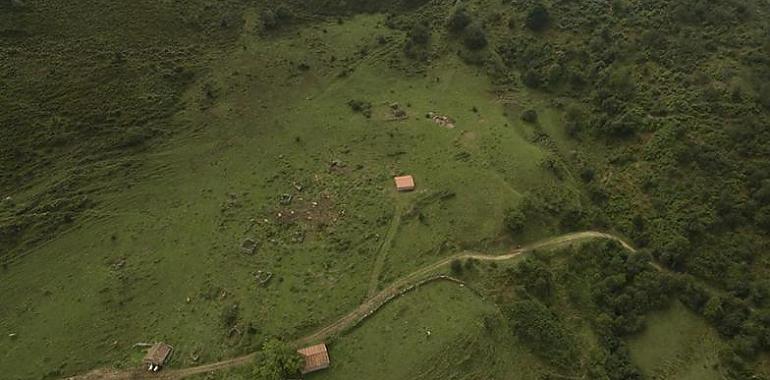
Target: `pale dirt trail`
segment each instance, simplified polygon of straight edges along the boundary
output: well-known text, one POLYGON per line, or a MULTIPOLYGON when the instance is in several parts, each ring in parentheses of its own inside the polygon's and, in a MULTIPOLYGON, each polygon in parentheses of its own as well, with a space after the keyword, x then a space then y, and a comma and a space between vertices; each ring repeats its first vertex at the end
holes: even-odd
POLYGON ((379 282, 379 277, 386 261, 387 255, 390 250, 393 241, 401 223, 401 215, 402 213, 400 207, 396 206, 394 210, 394 215, 390 223, 383 241, 379 247, 373 268, 370 277, 367 297, 372 297, 376 292, 379 282))
MULTIPOLYGON (((600 239, 612 240, 617 242, 628 251, 635 252, 636 250, 621 238, 611 234, 594 231, 586 231, 567 234, 534 243, 502 255, 491 255, 473 252, 464 252, 443 259, 415 271, 399 279, 372 297, 368 299, 349 313, 312 334, 297 340, 291 343, 297 346, 321 342, 337 335, 355 326, 374 313, 387 303, 427 283, 442 280, 456 282, 460 281, 441 274, 440 269, 455 260, 475 259, 481 261, 504 261, 513 259, 525 253, 540 249, 550 249, 582 241, 600 239)), ((139 369, 123 371, 107 370, 96 370, 83 375, 68 378, 67 380, 94 380, 98 379, 119 380, 160 379, 168 380, 185 378, 190 376, 250 364, 256 355, 252 353, 231 359, 199 366, 153 373, 139 369)))

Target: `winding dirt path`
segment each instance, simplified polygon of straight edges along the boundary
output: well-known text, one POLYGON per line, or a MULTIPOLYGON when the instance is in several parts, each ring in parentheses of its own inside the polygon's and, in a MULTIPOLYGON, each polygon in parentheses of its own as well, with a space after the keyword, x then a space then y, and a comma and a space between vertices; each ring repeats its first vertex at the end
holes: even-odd
MULTIPOLYGON (((619 237, 611 234, 594 231, 587 231, 567 234, 534 243, 502 255, 492 255, 468 251, 447 257, 404 276, 364 302, 355 309, 330 324, 307 336, 296 340, 292 344, 298 346, 320 342, 336 336, 357 325, 377 311, 387 303, 423 285, 436 281, 450 281, 460 283, 462 282, 443 274, 442 268, 449 265, 454 260, 476 259, 482 261, 504 261, 513 259, 525 253, 540 249, 551 249, 581 241, 603 239, 616 241, 628 251, 635 252, 634 248, 619 237)), ((156 379, 173 380, 185 378, 190 376, 249 364, 254 361, 255 353, 199 366, 153 373, 140 369, 121 371, 100 369, 78 376, 68 378, 68 380, 94 380, 98 379, 121 380, 156 379)))

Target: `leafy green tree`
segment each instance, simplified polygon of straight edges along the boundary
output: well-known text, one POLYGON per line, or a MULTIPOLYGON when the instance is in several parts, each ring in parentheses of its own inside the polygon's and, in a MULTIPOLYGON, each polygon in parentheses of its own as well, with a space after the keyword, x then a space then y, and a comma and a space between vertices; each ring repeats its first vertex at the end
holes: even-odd
POLYGON ((578 362, 577 339, 560 318, 546 306, 534 300, 517 301, 503 310, 513 327, 513 331, 519 339, 552 364, 564 368, 574 368, 578 362))
POLYGON ((466 47, 471 50, 478 50, 483 48, 487 46, 488 42, 484 30, 477 24, 472 24, 466 28, 463 39, 463 41, 466 47))
POLYGON ((516 266, 512 272, 516 277, 517 281, 522 284, 528 293, 535 296, 540 300, 546 302, 550 299, 555 286, 554 281, 554 275, 548 266, 549 264, 538 259, 526 259, 516 266))
POLYGON ((506 211, 504 220, 504 224, 509 231, 513 233, 517 233, 521 232, 524 228, 526 223, 526 217, 524 213, 519 209, 510 209, 506 211))
POLYGON ((423 45, 427 44, 430 41, 431 31, 427 24, 423 22, 416 22, 412 27, 408 33, 410 40, 416 44, 423 45))
POLYGON ((285 5, 280 5, 273 9, 265 9, 260 16, 260 18, 262 25, 265 30, 271 30, 279 28, 283 24, 287 23, 293 16, 292 12, 285 5))
POLYGON ((756 211, 754 218, 758 226, 759 226, 767 231, 770 231, 770 206, 765 206, 756 211))
POLYGON ((257 353, 253 373, 257 380, 283 380, 298 375, 299 372, 303 365, 303 359, 295 350, 279 339, 274 338, 264 343, 261 350, 257 353))
POLYGON ((683 236, 679 235, 675 235, 666 242, 661 249, 660 258, 663 262, 671 268, 677 270, 682 270, 685 263, 689 255, 690 255, 691 245, 689 240, 683 236))
POLYGON ((546 7, 542 3, 537 3, 529 10, 526 19, 526 25, 530 30, 535 31, 541 31, 547 28, 550 23, 550 15, 546 7))
POLYGON ((538 120, 538 115, 536 110, 532 109, 528 109, 522 113, 521 119, 526 122, 529 123, 536 123, 538 120))
POLYGON ((264 29, 269 30, 275 29, 279 25, 277 16, 274 11, 270 9, 265 9, 260 16, 261 21, 264 29))
POLYGON ((524 85, 530 88, 538 88, 542 85, 543 81, 541 76, 538 71, 533 69, 529 69, 523 73, 521 78, 524 85))
POLYGON ((456 259, 451 261, 450 268, 452 274, 457 275, 461 275, 463 272, 463 266, 461 261, 456 259))
POLYGON ((472 21, 471 17, 468 13, 465 8, 460 7, 455 10, 450 17, 448 24, 449 30, 455 33, 459 32, 465 29, 472 21))

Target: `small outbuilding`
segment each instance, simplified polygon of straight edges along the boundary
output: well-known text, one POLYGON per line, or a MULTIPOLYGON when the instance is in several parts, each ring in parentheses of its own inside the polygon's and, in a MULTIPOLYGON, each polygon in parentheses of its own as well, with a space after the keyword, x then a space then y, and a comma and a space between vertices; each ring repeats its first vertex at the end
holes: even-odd
POLYGON ((309 373, 328 368, 330 365, 330 361, 326 345, 322 343, 320 344, 300 349, 297 351, 304 359, 304 366, 301 372, 303 375, 309 373))
POLYGON ((173 347, 165 343, 159 342, 151 346, 148 352, 143 361, 144 365, 147 366, 149 371, 157 371, 161 369, 166 363, 170 358, 173 351, 173 347))
POLYGON ((413 178, 410 174, 405 176, 399 176, 394 178, 395 183, 397 191, 412 191, 415 187, 415 183, 413 178))

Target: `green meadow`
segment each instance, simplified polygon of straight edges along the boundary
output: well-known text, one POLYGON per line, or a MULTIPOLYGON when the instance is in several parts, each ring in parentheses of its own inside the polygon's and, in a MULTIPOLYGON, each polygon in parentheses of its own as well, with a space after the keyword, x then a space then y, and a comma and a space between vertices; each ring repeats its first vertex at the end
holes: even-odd
MULTIPOLYGON (((558 1, 291 1, 280 4, 234 0, 180 2, 143 0, 126 3, 0 0, 0 377, 11 379, 58 379, 107 368, 128 374, 141 365, 147 343, 163 341, 175 346, 168 373, 263 351, 264 343, 275 337, 289 345, 335 322, 407 275, 446 259, 433 272, 453 277, 405 292, 329 339, 330 369, 304 376, 309 379, 737 379, 767 373, 768 339, 765 214, 769 191, 762 131, 710 130, 728 113, 730 125, 759 125, 768 120, 759 84, 768 44, 759 42, 767 10, 723 0, 718 7, 735 30, 714 20, 686 19, 669 40, 649 26, 682 9, 666 0, 655 0, 648 8, 630 1, 611 1, 608 19, 597 5, 558 1), (505 255, 579 231, 601 231, 630 245, 593 237, 525 250, 512 260, 447 259, 458 254, 505 255), (687 77, 672 60, 700 56, 702 77, 687 77), (393 176, 413 175, 415 191, 396 192, 393 176), (721 42, 719 32, 741 35, 740 49, 721 42), (677 90, 679 83, 706 88, 702 98, 677 90), (746 58, 739 64, 713 62, 734 56, 746 58), (704 43, 687 47, 685 35, 704 43)), ((201 379, 251 379, 266 361, 195 376, 201 379)))

